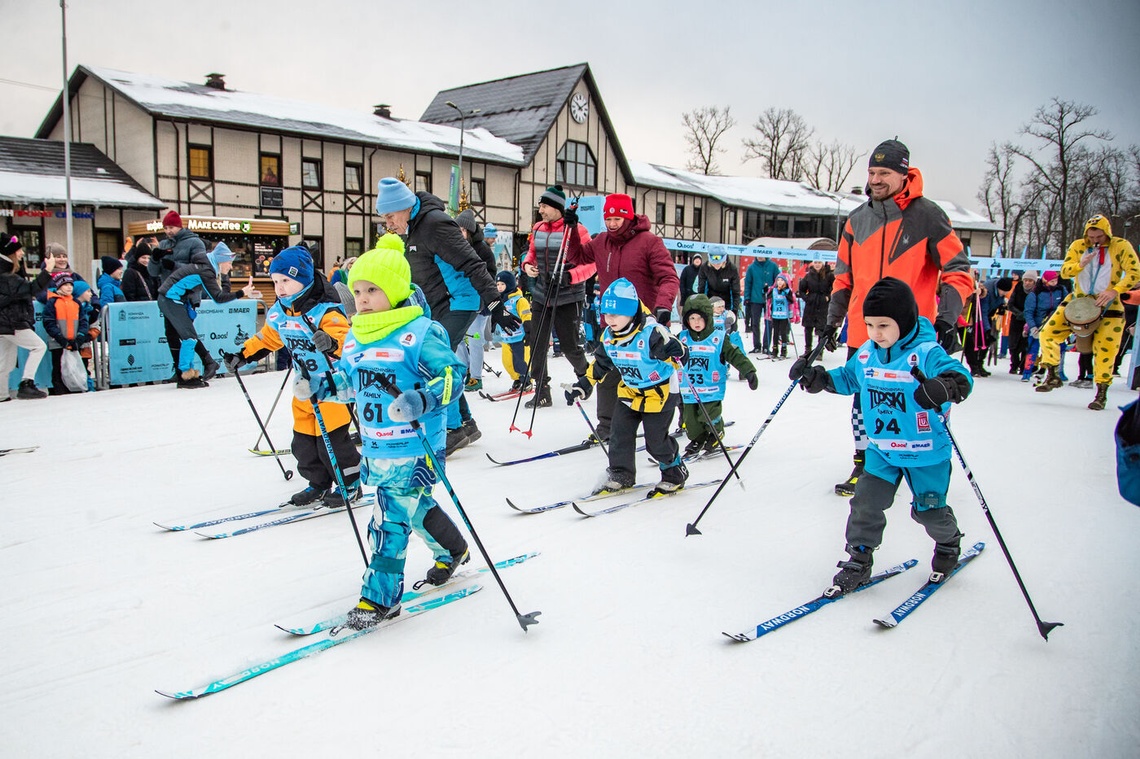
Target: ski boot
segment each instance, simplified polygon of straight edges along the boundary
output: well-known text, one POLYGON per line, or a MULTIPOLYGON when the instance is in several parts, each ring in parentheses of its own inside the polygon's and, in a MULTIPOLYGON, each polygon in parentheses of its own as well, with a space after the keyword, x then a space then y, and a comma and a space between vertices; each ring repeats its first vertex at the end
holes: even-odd
POLYGON ((481 438, 482 434, 477 425, 473 417, 463 421, 461 429, 465 431, 467 438, 465 445, 475 442, 481 438))
POLYGON ((940 543, 936 544, 931 563, 931 569, 930 582, 941 583, 956 567, 960 553, 960 537, 951 543, 940 543))
POLYGON ((616 473, 611 470, 607 470, 607 477, 606 481, 591 493, 592 496, 609 495, 617 493, 631 488, 634 484, 634 477, 627 473, 616 473))
POLYGON ((1107 401, 1108 384, 1102 384, 1098 383, 1096 386, 1097 390, 1094 400, 1088 404, 1087 408, 1091 410, 1102 410, 1105 408, 1107 401))
POLYGON ((445 454, 449 455, 468 444, 470 442, 467 429, 462 426, 448 430, 446 435, 445 454))
POLYGON ((1044 372, 1044 376, 1040 383, 1035 387, 1036 392, 1049 392, 1064 385, 1063 381, 1058 375, 1056 365, 1043 365, 1040 365, 1044 372))
POLYGON ((689 474, 686 466, 678 459, 674 465, 663 469, 661 476, 661 480, 647 495, 652 498, 662 495, 667 495, 675 492, 683 488, 689 474))
POLYGON ((552 404, 549 379, 547 380, 537 392, 535 396, 524 404, 525 408, 545 407, 551 407, 552 404))
POLYGON ((852 471, 848 478, 843 482, 836 484, 834 488, 836 495, 853 498, 856 484, 864 469, 865 453, 862 451, 857 451, 853 458, 854 466, 852 471))
POLYGON ((398 616, 401 612, 401 605, 397 603, 391 607, 386 607, 372 602, 362 597, 357 605, 349 611, 346 618, 345 626, 354 630, 363 630, 374 626, 385 620, 398 616))
POLYGON ((695 457, 700 454, 706 443, 705 436, 699 436, 688 443, 685 448, 682 455, 686 459, 695 457))
POLYGON ((482 390, 483 386, 481 378, 469 378, 464 385, 464 392, 473 392, 482 390))
POLYGON ((333 509, 342 508, 348 503, 352 503, 360 499, 362 491, 358 480, 350 485, 346 485, 348 492, 347 498, 340 492, 339 488, 335 488, 327 492, 322 499, 323 505, 328 508, 333 509))
POLYGON ((435 564, 428 571, 425 577, 425 582, 429 584, 437 586, 442 585, 449 580, 461 564, 468 563, 470 556, 469 550, 464 549, 461 556, 455 557, 454 555, 436 559, 435 564))
POLYGON ((842 570, 833 577, 833 585, 824 593, 830 597, 846 594, 868 583, 871 577, 873 562, 871 552, 862 547, 858 548, 848 547, 849 560, 839 562, 836 566, 842 570))
POLYGON ((296 506, 307 506, 325 498, 329 491, 327 488, 319 488, 309 485, 305 489, 294 494, 290 497, 287 503, 296 506))

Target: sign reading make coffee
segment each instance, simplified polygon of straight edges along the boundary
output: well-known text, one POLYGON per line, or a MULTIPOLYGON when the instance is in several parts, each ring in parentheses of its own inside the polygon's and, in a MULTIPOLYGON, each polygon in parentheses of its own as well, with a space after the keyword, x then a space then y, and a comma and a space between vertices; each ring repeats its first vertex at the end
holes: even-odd
MULTIPOLYGON (((182 216, 183 227, 202 235, 228 235, 279 236, 288 236, 290 227, 289 222, 284 220, 246 219, 220 217, 182 216)), ((144 222, 134 222, 128 225, 128 234, 132 235, 161 233, 164 228, 160 219, 144 222)))

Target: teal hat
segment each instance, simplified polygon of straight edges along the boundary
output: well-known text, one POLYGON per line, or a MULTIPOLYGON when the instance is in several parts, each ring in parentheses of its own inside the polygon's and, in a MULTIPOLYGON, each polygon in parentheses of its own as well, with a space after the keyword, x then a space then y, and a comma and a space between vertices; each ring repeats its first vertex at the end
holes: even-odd
POLYGON ((601 314, 612 314, 632 317, 636 315, 640 309, 641 305, 635 286, 628 279, 620 278, 610 284, 602 295, 600 310, 601 314))

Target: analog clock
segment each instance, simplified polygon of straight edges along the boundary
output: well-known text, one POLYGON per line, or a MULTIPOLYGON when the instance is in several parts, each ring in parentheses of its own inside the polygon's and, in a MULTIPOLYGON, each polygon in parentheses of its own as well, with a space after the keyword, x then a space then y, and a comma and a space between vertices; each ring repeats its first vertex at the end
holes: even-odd
POLYGON ((578 93, 573 96, 570 102, 570 112, 573 119, 578 123, 584 123, 588 117, 589 109, 588 99, 585 95, 578 93))

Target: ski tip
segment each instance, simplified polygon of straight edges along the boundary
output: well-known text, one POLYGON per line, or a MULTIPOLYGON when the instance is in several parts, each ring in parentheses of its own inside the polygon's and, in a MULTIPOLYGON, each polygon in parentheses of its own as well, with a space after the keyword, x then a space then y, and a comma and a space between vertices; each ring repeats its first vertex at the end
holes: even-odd
POLYGON ((192 693, 184 692, 170 692, 159 689, 155 689, 156 693, 167 698, 178 701, 183 700, 198 698, 199 696, 192 693))
POLYGON ((686 536, 699 535, 704 534, 693 524, 691 523, 686 525, 686 536))
POLYGON ((748 642, 751 640, 746 635, 739 633, 728 633, 722 631, 722 634, 730 640, 735 643, 741 643, 748 642))
POLYGON ((184 527, 176 525, 166 525, 155 522, 151 523, 165 531, 181 531, 185 529, 184 527))
POLYGON ((524 632, 528 632, 528 627, 539 623, 539 621, 536 617, 542 614, 541 610, 525 614, 518 614, 517 619, 524 632))
POLYGON ((908 570, 916 566, 918 563, 917 559, 912 558, 904 562, 902 565, 904 569, 908 570))

